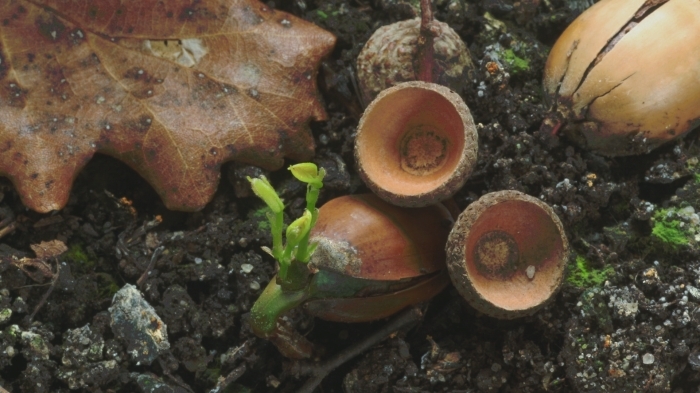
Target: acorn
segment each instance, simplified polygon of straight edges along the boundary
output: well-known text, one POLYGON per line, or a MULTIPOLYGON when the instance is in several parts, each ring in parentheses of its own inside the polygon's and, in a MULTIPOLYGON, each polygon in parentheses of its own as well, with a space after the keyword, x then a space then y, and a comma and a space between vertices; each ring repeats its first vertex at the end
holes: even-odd
POLYGON ((355 143, 355 156, 360 176, 371 190, 384 200, 396 205, 408 207, 427 206, 449 198, 464 185, 476 162, 478 145, 476 128, 468 108, 459 95, 444 86, 425 82, 404 82, 382 92, 366 109, 359 123, 355 143))
POLYGON ((442 84, 456 91, 460 91, 470 79, 469 75, 474 69, 468 49, 457 33, 445 23, 433 19, 429 1, 421 1, 422 17, 403 21, 381 27, 374 32, 361 51, 357 60, 357 76, 362 97, 365 103, 370 102, 383 90, 402 82, 420 80, 442 84), (432 42, 430 49, 421 47, 432 42))
POLYGON ((569 245, 561 222, 549 206, 538 199, 517 191, 500 191, 484 195, 460 214, 449 236, 447 244, 447 264, 451 279, 458 292, 478 311, 497 318, 510 319, 533 314, 551 300, 561 285, 569 255, 569 245))
POLYGON ((309 289, 310 298, 304 304, 304 309, 309 313, 327 320, 350 322, 362 322, 386 317, 409 305, 428 300, 450 283, 446 272, 444 248, 453 220, 449 210, 440 204, 414 209, 403 208, 389 204, 372 194, 342 196, 329 201, 320 208, 317 222, 310 235, 310 242, 318 244, 309 262, 309 268, 315 271, 309 289))
POLYGON ((552 48, 545 67, 544 88, 550 111, 542 126, 542 132, 554 134, 563 126, 564 132, 579 143, 608 156, 615 156, 645 153, 686 133, 697 126, 700 115, 700 50, 700 3, 695 0, 663 0, 650 2, 641 0, 602 0, 581 14, 564 32, 552 48))

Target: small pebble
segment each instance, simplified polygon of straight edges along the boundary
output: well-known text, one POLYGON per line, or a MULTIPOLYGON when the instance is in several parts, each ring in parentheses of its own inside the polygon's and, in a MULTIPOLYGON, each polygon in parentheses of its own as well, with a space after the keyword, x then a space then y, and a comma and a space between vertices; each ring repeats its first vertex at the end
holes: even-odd
POLYGON ((654 355, 647 353, 648 354, 644 354, 642 360, 645 365, 653 364, 655 360, 654 355))
POLYGON ((254 268, 253 265, 249 264, 242 264, 241 267, 241 272, 246 274, 251 272, 253 269, 254 268))
POLYGON ((260 284, 256 281, 252 281, 250 284, 250 288, 253 290, 259 290, 260 288, 260 284))
POLYGON ((531 265, 527 267, 526 272, 527 277, 531 280, 533 279, 535 275, 536 269, 534 265, 531 265))

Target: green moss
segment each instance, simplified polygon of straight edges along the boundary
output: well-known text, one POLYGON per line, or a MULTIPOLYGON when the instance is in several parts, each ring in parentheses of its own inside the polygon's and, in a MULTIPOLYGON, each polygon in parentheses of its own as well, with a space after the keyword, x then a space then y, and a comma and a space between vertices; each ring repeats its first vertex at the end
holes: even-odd
POLYGON ((259 230, 266 231, 270 231, 270 225, 269 221, 267 217, 267 213, 271 211, 266 205, 265 207, 255 210, 252 214, 252 218, 258 220, 257 227, 259 230))
POLYGON ((700 173, 695 173, 693 174, 695 183, 700 184, 700 173))
POLYGON ((676 220, 669 221, 655 221, 652 231, 652 235, 666 243, 668 243, 674 246, 683 245, 688 243, 687 237, 680 228, 680 221, 676 220))
POLYGON ((118 284, 110 274, 104 273, 95 273, 98 285, 97 291, 100 298, 111 298, 120 288, 118 284))
POLYGON ((586 288, 601 285, 614 271, 612 267, 608 266, 603 269, 597 269, 591 268, 589 262, 584 257, 580 255, 576 257, 574 264, 570 265, 570 273, 567 278, 567 282, 572 285, 579 288, 586 288))
POLYGON ((669 215, 670 209, 660 209, 653 215, 654 222, 652 230, 652 236, 673 247, 688 244, 688 238, 680 226, 680 221, 675 219, 668 219, 669 215))
POLYGON ((81 270, 85 271, 90 270, 94 267, 95 263, 93 260, 91 260, 83 248, 81 244, 73 244, 69 249, 63 256, 64 258, 73 262, 77 264, 81 270))
POLYGON ((520 72, 525 72, 530 69, 530 65, 528 60, 518 57, 512 49, 506 49, 503 53, 503 59, 511 68, 514 75, 520 72))
POLYGON ((8 308, 6 309, 0 310, 0 323, 4 323, 10 320, 10 319, 12 315, 12 310, 8 308))

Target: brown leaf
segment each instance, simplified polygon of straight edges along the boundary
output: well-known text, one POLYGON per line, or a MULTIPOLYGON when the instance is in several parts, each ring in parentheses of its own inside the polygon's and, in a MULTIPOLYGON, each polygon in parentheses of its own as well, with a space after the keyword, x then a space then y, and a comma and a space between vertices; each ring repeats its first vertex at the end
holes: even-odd
POLYGON ((13 180, 26 206, 43 213, 65 206, 74 178, 95 152, 111 155, 127 163, 151 183, 170 209, 199 210, 209 201, 218 184, 220 164, 233 159, 272 170, 281 167, 284 157, 302 161, 313 155, 313 139, 306 125, 310 119, 323 120, 326 114, 317 97, 316 81, 319 59, 330 51, 336 40, 331 34, 294 16, 272 9, 255 0, 36 0, 9 0, 0 3, 0 173, 13 180))
POLYGON ((52 270, 50 265, 47 261, 62 254, 68 250, 67 246, 61 240, 52 240, 35 244, 31 244, 30 247, 36 254, 36 258, 30 258, 26 257, 20 258, 14 257, 10 258, 10 263, 22 270, 31 278, 37 282, 43 282, 47 279, 53 279, 57 275, 52 270))
POLYGON ((43 241, 38 244, 31 244, 30 247, 36 254, 36 259, 41 259, 43 260, 58 256, 67 251, 68 249, 64 242, 57 240, 53 240, 49 241, 43 241))

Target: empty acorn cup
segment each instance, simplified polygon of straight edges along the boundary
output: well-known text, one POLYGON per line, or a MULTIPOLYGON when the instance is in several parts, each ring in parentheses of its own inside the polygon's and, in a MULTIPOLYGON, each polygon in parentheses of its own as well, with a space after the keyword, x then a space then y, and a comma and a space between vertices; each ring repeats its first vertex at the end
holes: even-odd
POLYGON ((359 123, 355 144, 355 155, 360 175, 371 190, 383 199, 393 204, 406 207, 417 207, 430 205, 448 198, 464 185, 477 159, 477 132, 469 110, 459 95, 447 88, 437 84, 415 81, 401 83, 382 92, 366 109, 359 123))
POLYGON ((447 245, 447 263, 452 282, 462 296, 478 311, 497 318, 508 319, 531 315, 545 305, 557 291, 563 280, 565 267, 569 256, 569 244, 560 221, 552 209, 540 200, 517 191, 500 191, 484 195, 461 213, 450 234, 447 245))

